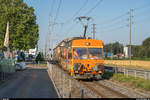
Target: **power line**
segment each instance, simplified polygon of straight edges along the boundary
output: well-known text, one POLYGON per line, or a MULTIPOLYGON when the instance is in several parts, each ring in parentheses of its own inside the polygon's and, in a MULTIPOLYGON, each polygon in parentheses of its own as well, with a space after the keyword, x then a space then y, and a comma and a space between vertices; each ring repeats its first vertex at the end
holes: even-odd
POLYGON ((127 24, 114 28, 107 30, 101 31, 101 33, 104 32, 112 31, 120 29, 127 27, 128 27, 128 24, 127 24))
MULTIPOLYGON (((122 18, 123 17, 130 14, 128 13, 130 12, 127 12, 123 14, 113 18, 112 19, 101 22, 102 25, 103 23, 103 25, 108 22, 110 23, 122 18)), ((133 11, 136 11, 147 8, 148 7, 150 7, 150 4, 147 4, 143 5, 139 7, 133 9, 133 11)), ((133 17, 133 16, 132 15, 132 17, 133 17)))
MULTIPOLYGON (((78 15, 81 10, 87 5, 89 0, 85 0, 85 1, 82 6, 78 9, 70 19, 65 22, 65 23, 69 24, 68 23, 71 19, 72 21, 74 17, 78 15)), ((70 25, 70 26, 67 30, 67 35, 69 35, 69 33, 72 33, 68 31, 72 31, 72 30, 74 27, 75 29, 74 24, 70 25)))
MULTIPOLYGON (((134 16, 139 16, 137 17, 142 16, 145 14, 150 14, 148 13, 150 12, 145 10, 144 12, 136 13, 135 12, 134 16)), ((148 10, 149 10, 149 9, 148 8, 148 10)))
POLYGON ((99 25, 101 24, 97 25, 102 28, 109 28, 107 27, 111 28, 109 27, 114 27, 114 26, 124 22, 125 21, 129 20, 126 18, 127 19, 120 20, 115 22, 115 21, 112 23, 105 24, 99 25))
POLYGON ((129 12, 125 12, 127 13, 124 13, 118 16, 108 20, 106 20, 102 22, 99 23, 103 24, 110 23, 122 18, 123 17, 127 16, 128 14, 129 16, 129 12))
POLYGON ((85 15, 87 15, 93 11, 99 4, 101 4, 103 0, 99 0, 90 10, 85 13, 85 15))
MULTIPOLYGON (((134 22, 136 24, 142 23, 146 21, 148 22, 147 20, 150 19, 150 16, 147 17, 146 18, 144 18, 142 20, 135 20, 135 22, 134 22)), ((149 22, 150 22, 150 21, 149 22)))
MULTIPOLYGON (((51 25, 55 25, 56 23, 56 21, 58 17, 60 9, 62 2, 62 0, 59 0, 59 2, 58 6, 56 10, 56 13, 53 24, 51 25)), ((53 42, 53 39, 52 40, 53 42)), ((52 47, 53 47, 53 46, 52 45, 52 47)))
MULTIPOLYGON (((83 6, 81 6, 81 8, 74 14, 72 18, 75 17, 85 7, 86 4, 87 4, 88 0, 86 0, 83 6), (85 6, 83 7, 83 6, 85 6)), ((103 0, 100 0, 96 3, 96 5, 94 5, 94 7, 92 7, 86 14, 88 14, 91 13, 103 0)), ((68 30, 72 30, 72 28, 74 28, 73 26, 75 25, 73 25, 68 30)), ((68 33, 69 33, 69 32, 68 33)))
POLYGON ((59 13, 62 2, 62 0, 58 0, 60 1, 57 9, 56 14, 54 21, 54 23, 55 23, 59 13))
POLYGON ((78 15, 81 10, 86 6, 89 0, 85 0, 85 1, 81 7, 76 11, 70 19, 65 22, 66 23, 73 19, 74 17, 78 15))
POLYGON ((50 11, 49 16, 52 16, 53 10, 55 3, 56 0, 52 0, 51 7, 50 11))
POLYGON ((150 7, 150 3, 147 4, 147 3, 139 7, 134 8, 133 11, 136 11, 147 8, 148 7, 150 7))
POLYGON ((74 27, 75 25, 74 24, 76 23, 72 24, 70 28, 68 28, 66 32, 68 33, 65 35, 68 35, 72 32, 70 31, 74 31, 72 30, 76 27, 74 27))

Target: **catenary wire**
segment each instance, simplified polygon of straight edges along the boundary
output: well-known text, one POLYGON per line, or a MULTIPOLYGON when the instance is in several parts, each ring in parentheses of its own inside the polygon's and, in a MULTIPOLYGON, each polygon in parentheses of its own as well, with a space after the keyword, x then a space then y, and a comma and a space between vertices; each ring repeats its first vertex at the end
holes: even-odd
POLYGON ((71 20, 74 20, 75 16, 77 16, 81 11, 87 4, 89 0, 85 0, 85 1, 81 7, 76 11, 70 19, 65 22, 66 23, 67 23, 71 20))
POLYGON ((61 5, 62 4, 62 0, 59 0, 59 4, 57 9, 55 19, 54 17, 54 22, 55 24, 58 17, 61 5))
POLYGON ((85 15, 87 15, 91 13, 94 9, 96 9, 97 6, 102 3, 103 0, 98 0, 98 2, 90 9, 88 9, 90 10, 86 12, 85 15))

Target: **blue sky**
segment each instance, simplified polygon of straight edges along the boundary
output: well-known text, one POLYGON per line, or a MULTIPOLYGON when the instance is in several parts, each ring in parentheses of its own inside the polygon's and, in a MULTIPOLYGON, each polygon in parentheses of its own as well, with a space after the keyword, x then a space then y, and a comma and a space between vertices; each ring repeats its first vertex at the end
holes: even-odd
POLYGON ((35 10, 35 13, 37 17, 37 22, 39 25, 39 35, 40 33, 39 41, 38 46, 39 44, 39 49, 40 51, 44 50, 45 45, 46 43, 49 48, 49 22, 50 14, 52 17, 52 22, 53 24, 56 17, 56 23, 58 24, 53 25, 52 32, 53 48, 61 41, 66 38, 77 36, 82 36, 83 34, 83 28, 80 22, 74 18, 81 16, 88 16, 93 18, 94 19, 89 22, 89 27, 88 29, 87 36, 92 36, 92 24, 95 23, 96 25, 96 39, 98 39, 103 40, 104 44, 118 41, 123 44, 125 45, 129 44, 129 9, 133 7, 132 28, 132 44, 136 45, 140 45, 145 38, 150 37, 150 1, 150 0, 24 0, 29 6, 33 6, 35 10), (60 9, 58 10, 59 6, 60 4, 60 9), (56 11, 57 13, 57 18, 56 15, 56 11))

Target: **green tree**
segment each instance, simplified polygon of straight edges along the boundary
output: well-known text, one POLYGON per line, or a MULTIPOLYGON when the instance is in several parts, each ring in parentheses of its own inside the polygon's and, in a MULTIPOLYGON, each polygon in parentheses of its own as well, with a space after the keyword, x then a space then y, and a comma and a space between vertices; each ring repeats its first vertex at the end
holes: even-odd
POLYGON ((114 42, 116 43, 111 43, 104 45, 104 52, 110 52, 114 54, 115 55, 120 54, 118 53, 123 53, 123 45, 118 42, 114 42))
POLYGON ((142 42, 142 46, 146 48, 150 48, 150 37, 146 39, 142 42))
POLYGON ((9 47, 11 51, 15 49, 20 50, 27 50, 31 48, 34 48, 37 43, 39 34, 38 33, 38 25, 36 23, 36 17, 34 13, 34 9, 32 7, 28 7, 28 5, 21 0, 0 0, 0 48, 4 49, 3 43, 4 41, 6 31, 6 27, 8 20, 9 22, 9 47))
POLYGON ((143 51, 145 55, 145 57, 149 57, 150 59, 150 37, 146 39, 142 42, 142 47, 144 50, 143 51))
POLYGON ((133 55, 133 57, 140 57, 141 55, 141 46, 139 45, 133 45, 131 46, 132 50, 131 48, 132 51, 131 51, 133 55))

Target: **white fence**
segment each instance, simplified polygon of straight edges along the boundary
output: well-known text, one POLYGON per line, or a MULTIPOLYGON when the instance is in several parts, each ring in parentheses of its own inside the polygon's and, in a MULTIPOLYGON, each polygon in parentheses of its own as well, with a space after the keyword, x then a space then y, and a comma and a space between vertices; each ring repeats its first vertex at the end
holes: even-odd
POLYGON ((130 76, 143 78, 147 80, 150 80, 150 70, 143 70, 131 68, 122 67, 114 66, 105 66, 105 71, 115 72, 118 73, 122 73, 127 76, 130 76))

